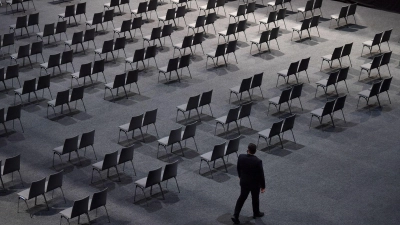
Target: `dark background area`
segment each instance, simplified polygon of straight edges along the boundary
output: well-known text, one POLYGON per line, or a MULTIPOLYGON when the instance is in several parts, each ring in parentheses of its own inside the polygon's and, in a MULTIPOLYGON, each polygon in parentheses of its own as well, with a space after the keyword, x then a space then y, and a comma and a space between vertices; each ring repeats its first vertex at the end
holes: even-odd
POLYGON ((346 2, 355 2, 361 5, 362 5, 378 9, 380 9, 395 12, 400 12, 400 1, 396 0, 353 0, 349 1, 343 1, 346 2))

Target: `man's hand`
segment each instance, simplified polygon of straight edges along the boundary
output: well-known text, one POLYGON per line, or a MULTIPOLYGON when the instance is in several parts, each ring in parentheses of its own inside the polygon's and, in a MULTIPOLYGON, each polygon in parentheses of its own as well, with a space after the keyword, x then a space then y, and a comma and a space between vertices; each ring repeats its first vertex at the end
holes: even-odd
POLYGON ((261 193, 264 193, 265 192, 265 188, 261 188, 261 193))

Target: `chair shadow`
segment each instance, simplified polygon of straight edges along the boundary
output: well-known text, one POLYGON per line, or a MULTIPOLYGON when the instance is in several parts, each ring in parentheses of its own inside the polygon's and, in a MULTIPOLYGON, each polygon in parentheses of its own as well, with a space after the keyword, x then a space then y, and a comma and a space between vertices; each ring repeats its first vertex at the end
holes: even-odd
MULTIPOLYGON (((210 166, 212 171, 212 175, 211 177, 211 172, 209 169, 207 164, 203 162, 202 164, 203 164, 201 169, 203 170, 203 173, 201 173, 201 170, 199 175, 205 178, 207 178, 218 183, 224 183, 231 179, 227 174, 224 166, 221 161, 221 165, 218 167, 213 168, 212 164, 210 162, 210 166), (208 172, 204 172, 205 169, 208 172)), ((197 172, 198 174, 198 171, 197 172)))

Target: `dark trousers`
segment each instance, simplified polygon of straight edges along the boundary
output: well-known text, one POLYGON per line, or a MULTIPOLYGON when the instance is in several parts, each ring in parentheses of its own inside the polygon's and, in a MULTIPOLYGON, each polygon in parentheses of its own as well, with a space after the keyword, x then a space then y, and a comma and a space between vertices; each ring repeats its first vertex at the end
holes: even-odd
POLYGON ((241 186, 241 193, 237 201, 234 213, 234 217, 237 218, 238 218, 241 210, 250 192, 251 192, 252 198, 252 202, 253 212, 254 214, 258 214, 260 212, 259 207, 259 200, 260 188, 258 187, 245 187, 241 186))

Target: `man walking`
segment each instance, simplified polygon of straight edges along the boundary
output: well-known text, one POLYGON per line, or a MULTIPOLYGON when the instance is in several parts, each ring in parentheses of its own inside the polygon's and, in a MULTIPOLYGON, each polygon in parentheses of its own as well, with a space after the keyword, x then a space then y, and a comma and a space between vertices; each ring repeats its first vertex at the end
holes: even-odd
POLYGON ((240 212, 250 192, 252 196, 253 218, 260 217, 264 216, 264 213, 259 211, 259 193, 265 193, 265 182, 264 173, 263 169, 262 162, 259 158, 254 155, 256 151, 256 145, 251 142, 248 146, 247 154, 241 154, 238 159, 237 166, 238 175, 240 180, 241 193, 237 201, 234 213, 232 220, 235 224, 240 224, 239 217, 240 212))

